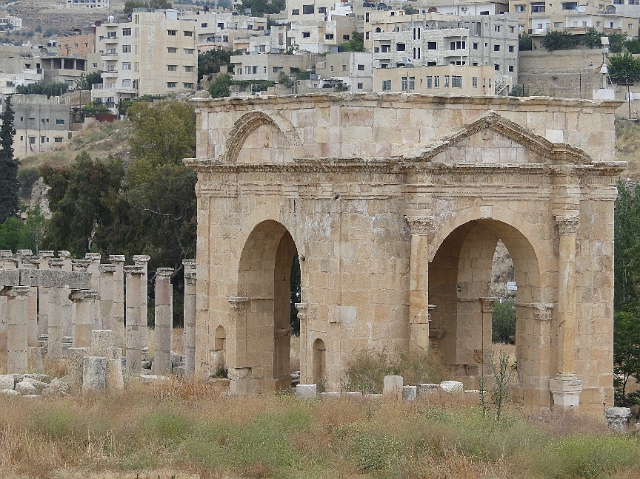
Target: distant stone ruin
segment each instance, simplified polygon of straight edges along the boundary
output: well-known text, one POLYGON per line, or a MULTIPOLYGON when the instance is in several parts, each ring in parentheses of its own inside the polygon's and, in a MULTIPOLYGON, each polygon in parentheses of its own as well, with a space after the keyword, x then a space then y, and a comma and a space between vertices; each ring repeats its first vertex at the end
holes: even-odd
POLYGON ((148 356, 147 317, 147 264, 150 258, 143 255, 133 256, 134 265, 125 265, 125 256, 109 255, 109 263, 101 264, 101 254, 89 253, 82 259, 72 259, 68 252, 59 251, 57 258, 52 251, 41 251, 37 256, 27 249, 14 254, 10 251, 0 251, 0 337, 6 337, 7 372, 13 374, 38 373, 43 371, 45 362, 66 361, 69 371, 69 384, 72 391, 120 389, 123 381, 123 365, 125 373, 135 375, 145 372, 160 376, 174 372, 192 376, 195 369, 195 261, 184 260, 185 284, 184 357, 172 354, 173 294, 170 278, 173 268, 159 268, 155 274, 155 354, 152 362, 148 356))

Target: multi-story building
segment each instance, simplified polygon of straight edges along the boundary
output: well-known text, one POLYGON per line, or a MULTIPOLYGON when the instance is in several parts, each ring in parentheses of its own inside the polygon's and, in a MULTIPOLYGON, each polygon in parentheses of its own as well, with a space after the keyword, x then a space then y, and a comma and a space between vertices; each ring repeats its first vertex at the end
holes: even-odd
POLYGON ((44 152, 66 143, 71 139, 69 105, 60 103, 57 97, 47 99, 46 95, 12 95, 12 105, 14 112, 14 123, 16 131, 13 146, 16 158, 44 152))
POLYGON ((341 11, 343 15, 348 15, 350 11, 350 7, 343 7, 340 2, 333 0, 287 0, 287 18, 290 23, 307 22, 314 22, 327 21, 330 10, 341 11))
POLYGON ((0 18, 0 26, 4 27, 4 29, 10 28, 17 31, 21 30, 23 21, 22 18, 11 15, 7 15, 0 18))
POLYGON ((490 65, 476 66, 461 66, 448 64, 441 66, 427 66, 413 67, 408 65, 400 68, 373 68, 373 92, 401 92, 431 94, 462 95, 495 95, 494 70, 490 65))
POLYGON ((135 9, 130 23, 104 23, 96 28, 96 49, 102 56, 102 85, 94 85, 92 92, 92 100, 97 100, 114 107, 120 100, 145 95, 161 95, 194 91, 197 86, 197 74, 198 54, 194 21, 179 20, 176 10, 157 10, 135 9))
POLYGON ((109 8, 110 4, 110 0, 66 0, 66 7, 69 8, 80 8, 78 9, 84 8, 88 9, 99 8, 109 8))
POLYGON ((229 12, 199 12, 194 13, 187 13, 179 17, 183 20, 193 21, 195 25, 198 49, 202 52, 213 49, 225 49, 229 50, 233 49, 234 41, 262 36, 264 35, 267 29, 267 18, 253 17, 242 15, 234 15, 229 12))
POLYGON ((43 81, 50 83, 64 83, 71 88, 75 87, 76 82, 81 75, 97 71, 97 67, 99 63, 99 55, 91 53, 82 58, 76 54, 70 54, 69 56, 52 54, 40 57, 39 61, 40 63, 43 75, 43 81))
POLYGON ((325 53, 350 39, 352 34, 356 29, 356 17, 339 15, 328 15, 328 20, 312 21, 303 21, 290 24, 291 28, 287 33, 290 39, 291 45, 299 50, 320 53, 325 53))
POLYGON ((316 55, 307 53, 291 55, 279 54, 251 55, 247 54, 243 55, 235 55, 231 56, 230 61, 231 66, 229 71, 233 76, 233 80, 264 81, 272 81, 277 82, 282 72, 288 75, 292 75, 299 71, 305 71, 315 64, 316 55))
POLYGON ((58 37, 55 42, 56 53, 61 56, 68 56, 72 54, 78 55, 85 58, 87 55, 95 52, 95 32, 81 32, 81 30, 69 32, 58 37))
POLYGON ((605 34, 617 33, 623 34, 630 38, 635 38, 638 34, 638 17, 640 13, 640 0, 613 0, 622 2, 626 1, 639 3, 634 12, 631 3, 627 4, 628 10, 623 13, 617 10, 618 5, 612 5, 608 2, 604 1, 600 3, 581 3, 574 1, 549 2, 545 0, 540 1, 510 0, 510 12, 518 15, 519 29, 521 33, 527 33, 535 38, 544 36, 548 31, 562 31, 575 34, 585 34, 591 27, 605 34))
POLYGON ((507 94, 509 85, 517 79, 518 57, 518 39, 517 18, 511 14, 467 16, 444 15, 432 13, 407 15, 402 11, 372 11, 365 15, 365 48, 373 53, 373 68, 387 68, 411 64, 415 66, 440 66, 444 65, 473 66, 491 65, 494 69, 496 94, 507 94))
POLYGON ((315 72, 319 80, 316 84, 316 88, 322 88, 328 84, 332 86, 338 83, 352 92, 368 92, 373 91, 373 58, 371 53, 367 52, 342 52, 338 53, 330 53, 319 60, 316 64, 315 72))

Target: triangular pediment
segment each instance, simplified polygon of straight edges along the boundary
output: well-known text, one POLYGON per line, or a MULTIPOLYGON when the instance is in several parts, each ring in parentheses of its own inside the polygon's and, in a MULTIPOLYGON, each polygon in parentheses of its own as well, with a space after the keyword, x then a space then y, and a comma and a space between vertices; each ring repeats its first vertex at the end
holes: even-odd
POLYGON ((427 160, 432 163, 438 163, 450 165, 467 164, 538 164, 543 163, 556 164, 560 163, 577 164, 591 163, 591 158, 583 150, 564 143, 554 143, 507 119, 491 112, 462 129, 424 150, 420 156, 421 161, 427 160))

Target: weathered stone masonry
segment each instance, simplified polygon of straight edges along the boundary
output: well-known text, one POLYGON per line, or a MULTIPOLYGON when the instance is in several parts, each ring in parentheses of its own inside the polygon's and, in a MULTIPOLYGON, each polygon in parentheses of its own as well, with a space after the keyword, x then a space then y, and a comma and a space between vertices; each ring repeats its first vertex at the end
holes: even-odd
POLYGON ((474 383, 490 343, 487 325, 490 309, 489 286, 492 258, 498 238, 506 245, 513 259, 517 286, 518 398, 527 405, 573 407, 599 411, 613 402, 612 372, 613 292, 613 206, 616 195, 615 183, 625 164, 614 162, 613 112, 619 103, 535 98, 464 98, 393 94, 363 94, 194 101, 197 109, 197 158, 184 161, 197 172, 198 220, 195 371, 203 377, 214 372, 221 362, 229 368, 232 393, 284 388, 288 377, 289 275, 293 256, 299 255, 302 276, 301 329, 301 383, 325 382, 329 390, 338 390, 346 361, 352 352, 372 346, 397 351, 434 347, 467 383, 474 383))

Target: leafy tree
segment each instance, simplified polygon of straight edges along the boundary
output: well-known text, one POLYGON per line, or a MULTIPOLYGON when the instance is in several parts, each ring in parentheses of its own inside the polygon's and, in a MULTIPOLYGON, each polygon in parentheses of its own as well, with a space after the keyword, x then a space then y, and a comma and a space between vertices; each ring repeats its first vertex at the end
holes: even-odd
POLYGON ((27 236, 25 223, 17 217, 8 217, 0 226, 0 249, 15 251, 18 249, 26 249, 24 238, 27 236))
POLYGON ((124 7, 124 14, 131 14, 135 8, 167 9, 173 8, 170 2, 166 0, 126 0, 124 7))
POLYGON ((566 32, 556 31, 549 31, 541 41, 541 46, 545 48, 549 52, 557 50, 563 50, 575 48, 579 43, 579 38, 576 36, 566 32))
POLYGON ((209 50, 209 51, 199 54, 198 59, 198 81, 202 80, 203 77, 211 74, 220 72, 221 66, 225 65, 229 65, 231 52, 223 50, 209 50))
POLYGON ((613 33, 608 35, 609 41, 609 51, 612 53, 622 53, 624 43, 626 39, 626 34, 617 33, 613 33))
POLYGON ((634 82, 640 79, 640 61, 632 56, 628 51, 623 54, 617 54, 609 56, 609 76, 611 80, 620 85, 625 85, 627 88, 627 96, 629 117, 631 116, 630 87, 634 82))
POLYGON ((603 35, 602 33, 597 31, 594 27, 590 27, 584 35, 582 39, 583 44, 591 49, 596 48, 601 48, 601 38, 603 35))
POLYGON ((353 31, 349 40, 342 44, 344 51, 363 52, 365 51, 364 44, 364 34, 356 31, 353 31))
POLYGON ((92 90, 92 85, 97 83, 102 85, 103 81, 100 71, 99 73, 98 71, 87 74, 83 73, 76 81, 76 89, 81 90, 92 90))
POLYGON ((230 97, 230 89, 232 82, 232 77, 228 74, 219 74, 215 79, 209 86, 209 92, 213 98, 230 97))
POLYGON ((406 15, 418 14, 419 12, 419 10, 410 5, 406 5, 402 7, 406 15))
POLYGON ((496 301, 493 305, 492 322, 492 341, 496 343, 515 344, 514 340, 516 331, 516 313, 514 303, 514 301, 506 301, 500 302, 496 301))
POLYGON ((25 85, 20 85, 16 86, 16 92, 20 94, 38 94, 47 95, 48 98, 52 96, 58 96, 63 94, 68 91, 68 86, 64 83, 46 83, 42 81, 33 84, 25 85))
POLYGON ((636 312, 624 311, 620 311, 615 314, 614 328, 615 332, 614 337, 614 370, 616 386, 616 404, 623 406, 628 406, 632 402, 634 398, 629 398, 626 392, 626 387, 631 376, 640 382, 640 318, 636 312))
POLYGON ((242 4, 237 7, 237 9, 240 14, 245 14, 246 9, 251 9, 251 15, 255 17, 262 17, 266 14, 276 14, 286 9, 286 0, 242 0, 242 4))
POLYGON ((124 167, 118 159, 109 163, 93 160, 86 151, 77 156, 74 163, 68 167, 55 167, 47 165, 40 169, 46 184, 50 186, 48 195, 52 217, 52 221, 44 242, 50 249, 65 249, 71 251, 76 257, 82 257, 90 250, 95 242, 100 249, 107 247, 102 241, 105 232, 115 221, 114 199, 120 190, 124 175, 124 167))
POLYGON ((523 35, 519 35, 519 51, 531 51, 533 48, 533 44, 532 39, 528 34, 524 33, 523 35))
POLYGON ((640 40, 636 39, 631 39, 633 40, 628 40, 624 42, 624 46, 628 52, 632 54, 636 54, 640 53, 640 40))
POLYGON ((13 139, 15 134, 14 121, 14 113, 11 103, 11 97, 7 96, 5 100, 4 108, 0 116, 0 120, 2 124, 0 127, 0 224, 4 223, 6 219, 17 214, 19 210, 19 194, 20 184, 17 178, 19 162, 14 156, 13 143, 13 139))

